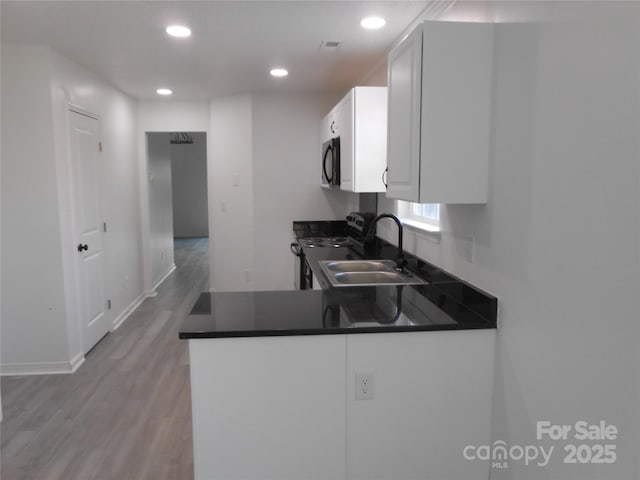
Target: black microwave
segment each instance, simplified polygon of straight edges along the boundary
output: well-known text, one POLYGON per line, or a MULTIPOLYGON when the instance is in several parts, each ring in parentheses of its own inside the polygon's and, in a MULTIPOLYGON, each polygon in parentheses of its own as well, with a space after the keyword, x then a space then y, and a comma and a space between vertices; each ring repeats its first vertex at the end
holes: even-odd
POLYGON ((322 144, 322 184, 329 186, 340 186, 340 137, 335 137, 322 144))

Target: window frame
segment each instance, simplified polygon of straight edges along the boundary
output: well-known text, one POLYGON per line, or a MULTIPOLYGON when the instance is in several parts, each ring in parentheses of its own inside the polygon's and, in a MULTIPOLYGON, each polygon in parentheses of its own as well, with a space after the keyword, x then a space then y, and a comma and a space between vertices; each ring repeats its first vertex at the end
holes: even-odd
POLYGON ((416 203, 398 200, 396 204, 396 210, 397 216, 401 218, 403 224, 419 230, 423 230, 429 232, 440 232, 440 214, 441 204, 432 204, 437 205, 438 213, 438 218, 420 215, 415 211, 418 206, 425 205, 416 203))

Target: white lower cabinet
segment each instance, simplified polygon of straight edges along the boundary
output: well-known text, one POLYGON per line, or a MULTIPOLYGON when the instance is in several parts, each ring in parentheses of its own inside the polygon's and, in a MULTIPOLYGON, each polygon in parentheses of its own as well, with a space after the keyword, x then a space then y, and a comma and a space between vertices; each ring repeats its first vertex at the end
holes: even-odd
POLYGON ((462 454, 466 445, 489 445, 490 439, 495 330, 472 330, 468 331, 416 332, 350 335, 347 339, 347 410, 346 417, 347 479, 354 480, 474 480, 489 478, 489 461, 466 460, 462 454), (373 374, 373 400, 355 400, 355 376, 360 373, 373 374))
POLYGON ((264 479, 355 480, 474 480, 489 477, 489 462, 479 460, 466 460, 463 455, 465 445, 490 445, 491 411, 495 330, 384 333, 370 334, 264 337, 189 340, 190 348, 195 479, 200 480, 264 479), (356 373, 373 377, 373 400, 356 400, 356 373))
POLYGON ((339 480, 345 478, 345 336, 322 335, 318 336, 255 337, 189 340, 194 448, 194 476, 196 480, 339 480))

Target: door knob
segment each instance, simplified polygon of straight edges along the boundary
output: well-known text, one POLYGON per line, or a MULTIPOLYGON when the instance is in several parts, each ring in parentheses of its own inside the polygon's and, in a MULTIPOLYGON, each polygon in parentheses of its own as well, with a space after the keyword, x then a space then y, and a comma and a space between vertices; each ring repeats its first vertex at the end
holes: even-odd
POLYGON ((77 248, 78 252, 82 252, 83 250, 87 251, 88 249, 88 245, 86 244, 78 244, 77 248))

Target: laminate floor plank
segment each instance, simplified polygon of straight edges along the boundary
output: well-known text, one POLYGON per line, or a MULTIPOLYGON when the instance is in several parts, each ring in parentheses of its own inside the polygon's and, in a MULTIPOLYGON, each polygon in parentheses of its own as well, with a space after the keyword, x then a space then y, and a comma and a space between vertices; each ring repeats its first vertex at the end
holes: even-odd
POLYGON ((3 377, 1 382, 4 419, 0 425, 0 480, 189 480, 193 478, 193 462, 188 343, 177 338, 180 325, 201 292, 209 290, 208 239, 176 239, 175 244, 175 261, 177 268, 158 288, 157 296, 144 301, 119 328, 102 339, 86 357, 84 364, 73 375, 54 375, 3 377))

